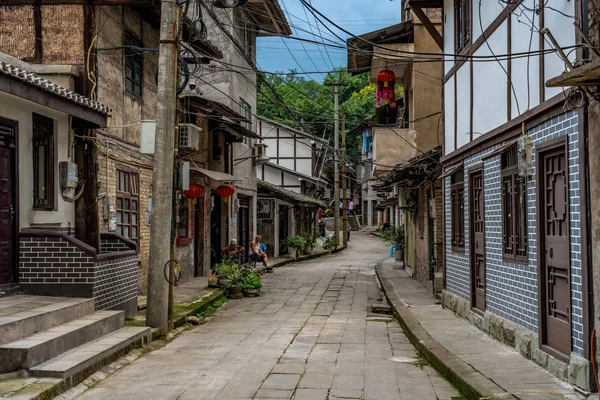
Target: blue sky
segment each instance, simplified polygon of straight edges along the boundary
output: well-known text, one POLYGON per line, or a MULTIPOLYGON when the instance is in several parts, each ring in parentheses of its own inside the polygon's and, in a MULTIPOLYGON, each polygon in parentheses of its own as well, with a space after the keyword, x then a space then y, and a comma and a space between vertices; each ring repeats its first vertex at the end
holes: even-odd
MULTIPOLYGON (((332 67, 347 66, 346 50, 321 46, 313 44, 300 42, 292 39, 283 39, 279 37, 260 37, 257 43, 257 59, 259 67, 267 72, 282 71, 286 72, 292 69, 309 72, 318 71, 330 71, 332 67), (285 48, 284 40, 290 50, 285 48)), ((358 35, 396 24, 400 22, 400 0, 308 0, 317 9, 337 24, 352 33, 358 35)), ((314 18, 310 12, 304 8, 300 0, 278 0, 293 31, 293 36, 312 40, 316 40, 311 31, 318 36, 319 32, 314 18)), ((344 45, 321 25, 321 36, 335 41, 339 44, 344 45)), ((330 27, 336 34, 345 39, 349 36, 334 27, 330 27)), ((313 80, 323 80, 323 75, 309 75, 313 80)))

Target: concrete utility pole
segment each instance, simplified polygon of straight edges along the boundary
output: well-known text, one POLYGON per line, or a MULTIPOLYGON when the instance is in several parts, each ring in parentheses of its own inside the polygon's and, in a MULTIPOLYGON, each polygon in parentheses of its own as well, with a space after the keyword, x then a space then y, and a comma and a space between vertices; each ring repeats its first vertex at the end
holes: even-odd
POLYGON ((156 116, 155 152, 154 159, 152 204, 153 212, 150 241, 150 264, 148 274, 148 291, 146 325, 158 328, 161 334, 167 334, 167 309, 168 283, 164 276, 164 266, 170 257, 173 199, 173 174, 176 103, 176 80, 178 52, 175 38, 178 31, 179 15, 179 7, 175 0, 162 0, 161 9, 161 19, 158 70, 158 86, 156 116))
POLYGON ((342 138, 342 147, 341 151, 342 155, 342 171, 343 203, 343 245, 347 247, 348 235, 348 209, 347 186, 347 170, 346 143, 345 120, 344 108, 342 107, 341 114, 342 112, 342 128, 341 132, 342 138))
POLYGON ((340 82, 334 82, 332 83, 326 84, 334 87, 334 208, 334 236, 337 241, 341 242, 339 237, 340 227, 339 204, 340 203, 339 192, 340 187, 339 184, 339 90, 340 82))

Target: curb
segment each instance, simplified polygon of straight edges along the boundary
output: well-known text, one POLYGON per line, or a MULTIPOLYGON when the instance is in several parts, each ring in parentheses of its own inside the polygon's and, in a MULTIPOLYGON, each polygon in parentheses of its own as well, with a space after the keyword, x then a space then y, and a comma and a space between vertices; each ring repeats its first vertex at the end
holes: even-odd
POLYGON ((410 311, 408 307, 402 303, 400 299, 393 289, 393 285, 381 270, 383 264, 377 263, 375 270, 386 298, 410 342, 432 366, 454 385, 467 399, 478 400, 483 397, 505 393, 508 398, 515 398, 498 385, 449 351, 431 337, 410 311))
POLYGON ((337 247, 337 249, 318 253, 314 253, 310 255, 301 256, 297 259, 290 258, 290 259, 283 261, 277 263, 272 265, 272 268, 279 268, 293 263, 297 263, 314 259, 322 257, 329 255, 336 254, 348 248, 344 246, 337 247))

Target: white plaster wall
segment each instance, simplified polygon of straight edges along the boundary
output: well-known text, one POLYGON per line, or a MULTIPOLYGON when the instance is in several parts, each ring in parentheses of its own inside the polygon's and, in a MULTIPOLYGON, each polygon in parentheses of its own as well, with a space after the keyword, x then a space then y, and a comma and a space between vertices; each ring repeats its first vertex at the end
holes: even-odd
MULTIPOLYGON (((293 157, 294 155, 294 143, 293 139, 289 138, 290 139, 281 139, 280 137, 279 142, 279 156, 282 157, 293 157)), ((280 133, 281 135, 281 130, 280 133)))
POLYGON ((277 141, 278 140, 269 138, 270 139, 263 139, 263 143, 267 144, 266 154, 268 157, 273 158, 277 156, 277 141))
MULTIPOLYGON (((511 76, 513 84, 514 92, 511 91, 511 114, 513 119, 527 110, 539 105, 539 56, 532 57, 518 58, 512 58, 511 76)), ((512 14, 511 38, 512 38, 511 48, 513 53, 519 53, 539 50, 539 33, 533 28, 533 38, 531 35, 532 31, 530 22, 527 17, 533 20, 537 29, 539 25, 538 15, 534 12, 527 12, 527 15, 512 14), (530 48, 530 38, 532 43, 530 48)), ((525 0, 523 4, 529 8, 534 7, 534 0, 525 0)))
POLYGON ((69 223, 75 230, 75 214, 74 203, 65 202, 60 195, 58 161, 68 161, 69 125, 69 119, 67 115, 12 95, 0 91, 0 117, 18 121, 18 171, 16 171, 16 178, 19 184, 18 200, 19 204, 19 217, 20 229, 29 227, 33 224, 55 224, 61 227, 68 227, 69 223), (55 153, 55 210, 47 211, 33 210, 33 197, 32 120, 32 112, 54 119, 55 153))
MULTIPOLYGON (((454 0, 444 0, 443 34, 444 44, 444 53, 449 54, 453 54, 454 52, 454 0)), ((444 74, 448 73, 454 64, 454 57, 450 56, 445 57, 444 70, 444 74)))
MULTIPOLYGON (((292 186, 301 185, 299 177, 296 176, 288 173, 284 172, 284 185, 287 186, 292 186)), ((296 188, 289 188, 290 190, 294 190, 296 188)), ((295 191, 301 191, 299 189, 295 191)))
POLYGON ((305 159, 300 159, 302 160, 297 160, 296 171, 300 173, 304 174, 308 176, 312 176, 312 164, 311 160, 305 159))
POLYGON ((481 25, 483 26, 483 32, 491 24, 502 11, 506 5, 505 3, 491 0, 472 0, 472 4, 473 8, 472 13, 473 17, 472 36, 472 40, 475 41, 482 33, 481 25), (481 24, 480 22, 479 14, 481 11, 481 24))
POLYGON ((459 148, 469 143, 470 139, 471 124, 470 117, 470 99, 471 95, 470 90, 470 62, 465 62, 457 72, 455 79, 457 79, 457 111, 456 115, 457 121, 457 147, 459 148))
MULTIPOLYGON (((311 140, 309 139, 302 139, 298 138, 297 140, 296 149, 296 153, 297 157, 312 157, 312 149, 311 140)), ((304 161, 308 161, 306 160, 301 160, 304 161)))
MULTIPOLYGON (((575 31, 573 24, 574 20, 563 15, 556 11, 546 8, 544 14, 544 24, 551 32, 560 46, 564 47, 576 45, 575 31)), ((544 56, 544 78, 546 81, 561 74, 566 70, 565 64, 557 53, 551 53, 544 56)), ((567 15, 575 16, 574 0, 569 1, 561 0, 551 0, 550 3, 553 8, 567 15)), ((563 88, 545 88, 545 98, 548 99, 562 92, 563 88)), ((564 50, 567 55, 570 51, 569 58, 572 63, 575 59, 576 51, 564 50)), ((554 47, 551 42, 547 39, 544 43, 544 49, 553 49, 554 47)))
POLYGON ((455 76, 452 76, 446 83, 444 87, 444 130, 445 146, 444 153, 449 154, 455 150, 454 143, 454 122, 455 118, 454 107, 455 107, 454 100, 454 84, 455 76))
MULTIPOLYGON (((473 124, 474 138, 479 136, 479 133, 484 134, 498 126, 507 122, 507 99, 506 90, 508 78, 499 63, 494 61, 490 62, 475 62, 473 66, 473 80, 474 88, 473 95, 474 99, 473 120, 473 124)), ((505 21, 498 28, 488 39, 488 44, 495 54, 506 54, 507 47, 506 43, 507 33, 507 22, 505 21)), ((488 46, 484 44, 476 51, 475 55, 480 56, 491 56, 492 54, 488 46)), ((500 61, 506 70, 506 61, 500 61)), ((458 107, 464 107, 460 103, 458 107)))
POLYGON ((281 172, 278 170, 266 164, 265 166, 264 164, 264 177, 263 179, 268 182, 276 185, 281 186, 283 182, 281 180, 281 172))
MULTIPOLYGON (((282 166, 283 167, 293 170, 294 168, 294 160, 292 159, 280 159, 279 161, 278 159, 278 164, 282 166)), ((281 156, 281 153, 280 154, 281 156)))

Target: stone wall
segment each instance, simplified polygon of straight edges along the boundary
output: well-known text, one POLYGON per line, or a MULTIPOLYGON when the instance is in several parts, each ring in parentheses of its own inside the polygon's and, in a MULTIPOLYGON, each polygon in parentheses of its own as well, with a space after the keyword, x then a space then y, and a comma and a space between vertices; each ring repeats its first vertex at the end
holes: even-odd
MULTIPOLYGON (((528 200, 528 264, 524 265, 503 260, 502 237, 500 167, 500 156, 496 156, 483 162, 485 215, 486 285, 486 307, 488 311, 536 333, 538 329, 538 291, 537 238, 536 233, 538 208, 536 196, 536 169, 527 184, 528 200)), ((571 258, 572 332, 572 352, 578 355, 583 355, 583 319, 581 273, 580 214, 578 130, 578 115, 573 112, 567 112, 544 122, 528 130, 527 134, 532 137, 534 166, 536 155, 536 146, 549 140, 563 136, 568 136, 569 155, 570 227, 571 258)), ((480 163, 483 156, 494 150, 493 146, 464 160, 465 180, 464 192, 465 244, 465 252, 454 252, 451 247, 451 214, 446 212, 446 278, 447 290, 467 300, 470 298, 470 284, 469 211, 468 172, 470 167, 480 163)), ((450 178, 446 178, 445 187, 445 200, 446 210, 450 210, 450 178)))

